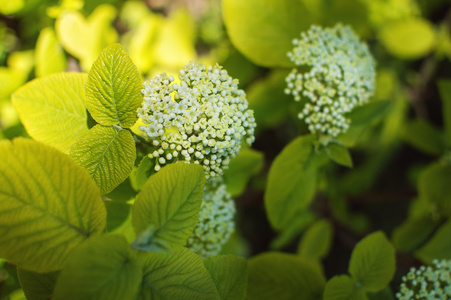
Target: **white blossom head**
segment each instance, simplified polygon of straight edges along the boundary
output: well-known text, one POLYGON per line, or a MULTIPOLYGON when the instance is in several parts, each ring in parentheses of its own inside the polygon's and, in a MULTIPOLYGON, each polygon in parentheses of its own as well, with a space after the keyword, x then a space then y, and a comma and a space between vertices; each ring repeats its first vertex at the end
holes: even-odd
POLYGON ((307 32, 302 32, 300 39, 293 39, 294 48, 288 55, 289 59, 297 66, 307 71, 302 72, 295 67, 286 78, 287 86, 285 93, 294 95, 295 101, 302 101, 304 105, 298 117, 304 120, 311 133, 325 134, 334 137, 348 129, 350 121, 344 116, 356 106, 365 103, 374 94, 375 76, 375 64, 366 44, 360 41, 350 27, 339 24, 332 28, 322 28, 318 26, 311 26, 307 32))
POLYGON ((148 157, 155 160, 155 170, 157 171, 165 164, 177 161, 183 161, 203 165, 207 179, 222 175, 230 160, 238 154, 243 140, 250 145, 254 140, 254 130, 256 125, 252 110, 248 109, 248 104, 244 90, 238 89, 238 80, 232 78, 218 65, 213 67, 191 62, 185 66, 179 72, 179 83, 176 83, 173 77, 163 73, 144 83, 142 107, 138 109, 138 114, 144 124, 140 128, 152 142, 154 150, 148 157))
POLYGON ((402 282, 400 286, 400 291, 395 295, 399 300, 422 299, 451 299, 451 260, 434 260, 432 266, 421 266, 419 269, 411 268, 408 274, 402 277, 402 282))
POLYGON ((193 232, 193 234, 188 240, 186 246, 199 255, 204 258, 219 254, 222 247, 229 239, 235 228, 234 217, 236 209, 234 200, 226 190, 226 185, 216 181, 211 184, 207 184, 205 188, 199 215, 199 220, 193 232))

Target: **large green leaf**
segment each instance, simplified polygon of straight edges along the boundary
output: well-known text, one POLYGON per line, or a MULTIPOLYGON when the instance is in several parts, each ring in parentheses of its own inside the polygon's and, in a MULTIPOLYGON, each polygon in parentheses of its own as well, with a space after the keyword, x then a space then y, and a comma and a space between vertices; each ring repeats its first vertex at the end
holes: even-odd
POLYGON ((118 125, 125 128, 132 127, 138 118, 136 112, 142 101, 143 96, 141 92, 142 84, 139 73, 137 69, 124 49, 118 44, 113 44, 103 50, 99 57, 94 63, 88 74, 88 80, 86 84, 86 105, 93 118, 102 125, 118 125))
POLYGON ((434 210, 438 214, 446 216, 451 216, 451 194, 449 190, 451 185, 451 163, 436 162, 426 167, 420 175, 418 182, 418 190, 420 199, 425 200, 434 210))
POLYGON ((408 59, 417 59, 429 53, 433 48, 436 42, 435 31, 432 23, 426 19, 413 17, 411 18, 405 18, 395 22, 390 22, 385 25, 379 33, 379 41, 385 46, 389 53, 399 58, 408 59))
POLYGON ((193 299, 200 300, 219 300, 221 299, 210 275, 203 265, 202 259, 187 248, 179 248, 176 252, 172 254, 148 252, 142 254, 138 257, 143 268, 143 275, 141 287, 137 300, 161 300, 170 299, 189 300, 193 299))
POLYGON ((282 300, 302 299, 317 300, 322 299, 323 289, 325 285, 325 279, 318 268, 316 264, 298 256, 290 254, 271 252, 267 252, 251 258, 248 263, 248 274, 249 278, 248 285, 248 299, 253 300, 271 300, 275 299, 282 300))
POLYGON ((301 136, 296 139, 286 146, 282 151, 275 159, 269 171, 268 180, 264 199, 266 211, 272 226, 276 229, 282 229, 288 225, 299 211, 306 208, 310 203, 316 191, 316 177, 317 171, 315 165, 307 163, 312 155, 314 136, 301 136))
POLYGON ((125 238, 118 235, 104 235, 89 240, 84 243, 75 249, 62 270, 55 287, 53 299, 69 300, 74 299, 110 300, 135 299, 138 293, 142 278, 142 268, 132 252, 125 238))
POLYGON ((12 101, 29 135, 34 139, 50 145, 66 153, 68 153, 71 146, 79 136, 88 131, 87 122, 87 117, 85 105, 85 93, 84 88, 87 78, 86 74, 78 73, 59 73, 31 81, 16 91, 12 96, 12 101))
POLYGON ((347 275, 339 275, 331 278, 327 283, 325 289, 324 296, 323 300, 366 300, 368 299, 364 290, 360 288, 359 289, 355 280, 347 275))
POLYGON ((308 258, 322 259, 324 257, 328 254, 331 245, 333 234, 333 229, 331 225, 327 220, 323 219, 316 222, 305 232, 299 244, 298 249, 298 253, 302 256, 308 258))
POLYGON ((293 48, 292 39, 300 37, 300 32, 305 30, 311 25, 313 20, 302 2, 298 0, 281 0, 277 1, 267 0, 223 0, 223 16, 227 31, 234 46, 248 58, 256 64, 269 67, 282 66, 286 67, 292 65, 287 56, 287 52, 293 48))
POLYGON ((98 189, 85 170, 76 165, 70 158, 55 149, 33 141, 19 138, 12 141, 0 141, 0 183, 0 246, 0 257, 5 258, 22 268, 38 272, 50 272, 61 269, 71 251, 84 240, 91 236, 99 234, 105 228, 106 212, 98 189))
POLYGON ((386 286, 391 280, 395 271, 395 252, 394 248, 382 232, 378 231, 367 236, 356 245, 352 253, 348 269, 353 278, 364 288, 368 291, 377 292, 386 286))
POLYGON ((246 296, 247 278, 247 262, 245 258, 229 255, 220 255, 207 258, 204 262, 204 265, 211 275, 219 293, 221 300, 244 300, 246 296))
POLYGON ((18 268, 17 267, 17 275, 20 282, 22 288, 28 300, 46 300, 51 298, 56 282, 59 272, 43 273, 38 273, 18 268))
POLYGON ((227 191, 233 196, 238 196, 243 193, 250 178, 257 173, 258 173, 263 166, 263 153, 255 150, 249 149, 243 149, 235 158, 230 161, 229 167, 224 173, 224 179, 227 186, 227 191))
POLYGON ((442 103, 443 121, 444 122, 445 134, 447 138, 448 142, 451 142, 451 80, 441 80, 438 82, 438 86, 442 103))
POLYGON ((147 248, 161 241, 172 246, 184 246, 188 237, 192 235, 194 228, 198 221, 201 202, 205 179, 204 171, 202 167, 198 165, 181 163, 166 166, 155 174, 151 176, 137 197, 133 211, 132 218, 132 223, 137 235, 144 234, 148 237, 142 237, 136 247, 140 248, 144 247, 147 248))
POLYGON ((415 254, 418 258, 425 263, 431 263, 435 259, 451 259, 451 220, 449 220, 441 226, 429 241, 429 242, 417 251, 416 250, 415 254))
POLYGON ((404 129, 402 133, 403 139, 410 144, 420 150, 426 153, 434 155, 440 155, 445 152, 447 146, 445 137, 442 132, 432 125, 424 120, 420 119, 408 122, 404 125, 404 129))
POLYGON ((136 151, 134 139, 128 130, 123 130, 112 127, 105 127, 100 125, 96 125, 74 143, 70 151, 70 155, 78 164, 86 169, 100 188, 102 194, 107 194, 110 192, 127 178, 132 171, 136 157, 136 151))
POLYGON ((46 28, 42 29, 39 36, 36 44, 35 57, 35 65, 36 63, 35 72, 37 77, 40 77, 51 74, 65 71, 66 67, 66 59, 63 50, 56 37, 55 33, 51 27, 46 28))

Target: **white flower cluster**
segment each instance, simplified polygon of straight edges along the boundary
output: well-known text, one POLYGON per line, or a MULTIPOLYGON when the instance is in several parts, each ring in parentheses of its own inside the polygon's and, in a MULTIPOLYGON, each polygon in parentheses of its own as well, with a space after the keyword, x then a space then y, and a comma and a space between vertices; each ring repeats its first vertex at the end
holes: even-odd
POLYGON ((250 145, 254 140, 254 130, 256 125, 252 110, 248 110, 248 104, 243 90, 238 89, 238 80, 232 79, 223 68, 217 65, 213 67, 191 62, 179 71, 179 83, 175 83, 174 78, 163 73, 144 83, 142 108, 138 108, 138 115, 145 125, 140 128, 151 140, 155 150, 148 157, 155 160, 155 170, 157 171, 165 164, 181 160, 190 163, 200 164, 204 167, 207 179, 222 175, 229 162, 239 151, 243 140, 250 145))
POLYGON ((400 291, 396 295, 398 299, 403 300, 423 299, 428 300, 447 300, 451 299, 451 260, 434 260, 432 266, 421 266, 417 271, 415 268, 411 268, 408 274, 402 277, 403 282, 400 287, 400 291))
POLYGON ((287 87, 284 93, 293 95, 296 101, 302 100, 306 102, 298 116, 306 122, 310 131, 314 133, 322 133, 334 137, 348 129, 350 121, 344 116, 356 106, 365 103, 374 92, 375 78, 375 63, 366 45, 360 41, 350 27, 338 24, 332 28, 322 28, 318 26, 313 26, 306 32, 301 33, 301 39, 293 39, 294 49, 287 55, 296 66, 304 66, 309 71, 302 73, 295 67, 286 79, 287 87))
POLYGON ((216 182, 206 186, 202 200, 199 216, 199 220, 194 230, 193 234, 188 240, 186 246, 199 255, 204 258, 211 256, 218 255, 223 245, 227 242, 234 230, 235 203, 230 195, 226 190, 226 185, 216 182))

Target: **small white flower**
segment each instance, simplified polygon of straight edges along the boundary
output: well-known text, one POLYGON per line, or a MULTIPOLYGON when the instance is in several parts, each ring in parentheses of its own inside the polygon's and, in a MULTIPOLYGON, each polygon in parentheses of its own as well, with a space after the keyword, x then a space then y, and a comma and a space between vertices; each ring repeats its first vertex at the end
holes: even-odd
POLYGON ((395 295, 399 300, 428 299, 438 299, 440 300, 451 299, 451 260, 434 260, 432 266, 421 266, 417 271, 415 268, 411 268, 408 274, 402 277, 402 282, 400 286, 400 291, 395 295))
POLYGON ((305 101, 304 108, 298 116, 300 119, 304 119, 312 133, 320 133, 335 136, 346 131, 350 122, 344 115, 349 112, 356 106, 367 102, 374 92, 375 78, 375 70, 374 61, 366 45, 360 41, 350 27, 339 24, 332 28, 322 28, 318 26, 311 26, 307 32, 301 33, 301 38, 293 40, 294 49, 287 55, 296 66, 302 66, 311 68, 306 73, 300 74, 297 68, 294 68, 286 78, 287 86, 284 93, 293 95, 295 101, 305 101))
POLYGON ((205 65, 192 62, 179 71, 179 84, 175 83, 173 77, 163 73, 156 76, 151 80, 145 82, 142 92, 144 96, 142 107, 138 109, 138 115, 145 125, 140 128, 152 142, 154 147, 155 169, 160 169, 162 165, 180 160, 203 165, 207 179, 222 175, 229 160, 237 155, 241 147, 242 139, 250 145, 255 140, 254 133, 256 125, 252 110, 248 109, 248 105, 244 91, 238 89, 238 81, 232 78, 219 65, 206 67, 205 65), (211 163, 213 155, 221 159, 221 163, 211 163))
POLYGON ((186 246, 199 255, 204 258, 219 254, 222 247, 229 239, 235 228, 234 217, 236 209, 234 199, 227 193, 225 185, 217 181, 206 184, 203 196, 199 216, 199 220, 193 232, 193 234, 188 240, 186 246))

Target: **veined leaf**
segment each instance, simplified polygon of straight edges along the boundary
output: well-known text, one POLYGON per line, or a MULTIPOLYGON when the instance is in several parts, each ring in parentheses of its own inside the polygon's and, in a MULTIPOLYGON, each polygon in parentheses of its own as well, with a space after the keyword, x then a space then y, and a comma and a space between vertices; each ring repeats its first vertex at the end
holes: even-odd
POLYGON ((154 162, 147 156, 145 156, 141 161, 138 166, 138 167, 134 173, 135 177, 134 176, 137 190, 141 190, 147 181, 151 174, 155 173, 154 166, 154 162))
POLYGON ((203 265, 202 259, 190 250, 182 247, 172 254, 147 252, 139 254, 139 260, 143 268, 143 275, 141 289, 136 300, 155 300, 172 299, 189 300, 193 299, 200 300, 217 300, 221 299, 210 275, 203 265))
POLYGON ((36 65, 35 71, 37 77, 40 77, 54 73, 63 72, 66 68, 66 60, 63 49, 57 40, 54 32, 52 28, 48 27, 43 29, 42 29, 38 38, 36 45, 35 59, 36 65))
POLYGON ((136 152, 135 143, 131 134, 128 130, 118 130, 114 127, 105 127, 97 124, 75 142, 70 151, 70 156, 81 166, 85 168, 97 184, 104 195, 110 192, 127 178, 132 170, 136 156, 136 152))
POLYGON ((364 290, 357 287, 357 282, 352 278, 347 275, 339 275, 335 276, 328 281, 325 288, 324 296, 324 300, 367 300, 368 298, 364 290))
POLYGON ((135 299, 138 292, 142 277, 142 269, 140 265, 132 252, 125 238, 118 235, 103 235, 87 241, 74 250, 64 267, 58 279, 52 299, 70 300, 73 299, 112 300, 135 299))
POLYGON ((391 280, 395 271, 395 252, 394 248, 382 232, 378 231, 367 236, 356 245, 352 253, 349 265, 348 271, 356 281, 360 283, 365 290, 372 292, 377 292, 386 286, 391 280))
POLYGON ((87 122, 87 117, 85 105, 85 93, 84 88, 87 78, 86 74, 78 73, 59 73, 31 81, 16 91, 12 96, 12 101, 29 135, 36 140, 52 146, 66 153, 68 153, 71 146, 79 136, 88 131, 87 122))
POLYGON ((307 29, 314 21, 302 2, 298 0, 281 0, 277 1, 265 0, 224 0, 222 6, 224 22, 231 40, 235 47, 254 63, 258 65, 269 67, 288 67, 292 65, 287 56, 287 52, 293 49, 292 39, 299 37, 301 32, 307 29))
POLYGON ((330 223, 326 220, 318 220, 305 232, 299 244, 298 248, 298 252, 302 257, 310 258, 321 259, 326 256, 329 251, 332 241, 333 229, 330 223))
POLYGON ((207 258, 204 262, 204 265, 212 277, 221 298, 221 300, 242 300, 246 298, 247 278, 247 262, 245 258, 229 255, 220 255, 207 258))
POLYGON ((76 165, 70 158, 55 149, 33 141, 19 138, 14 141, 0 141, 0 155, 2 159, 0 163, 0 227, 0 257, 8 259, 20 267, 29 270, 39 272, 50 272, 61 269, 69 254, 76 246, 89 237, 99 234, 105 228, 106 212, 98 189, 85 170, 76 165))
POLYGON ((394 229, 392 236, 392 241, 398 251, 405 252, 413 251, 419 246, 424 243, 433 231, 437 228, 438 224, 430 218, 425 216, 420 216, 422 217, 408 219, 398 227, 394 229))
POLYGON ((273 163, 269 172, 267 186, 264 200, 267 214, 272 226, 276 229, 283 229, 290 223, 295 215, 301 210, 307 207, 314 195, 316 190, 316 177, 317 171, 316 166, 307 164, 313 150, 313 146, 314 136, 302 136, 289 143, 276 158, 273 163))
POLYGON ((443 154, 446 150, 447 146, 445 137, 441 131, 429 123, 423 120, 419 119, 412 121, 408 122, 404 125, 404 129, 402 133, 403 139, 408 143, 423 152, 434 155, 439 155, 443 154))
POLYGON ((28 300, 46 300, 50 298, 53 294, 53 292, 59 272, 43 273, 38 273, 19 268, 17 268, 17 275, 19 279, 22 288, 28 300))
POLYGON ((322 299, 323 290, 325 283, 325 279, 316 264, 298 256, 290 254, 271 252, 267 252, 251 258, 248 263, 248 274, 249 278, 248 285, 248 299, 253 300, 272 300, 276 299, 281 300, 301 299, 318 300, 322 299))
POLYGON ((86 105, 93 118, 101 125, 118 125, 125 128, 132 127, 138 119, 137 112, 136 112, 142 101, 142 84, 140 76, 137 69, 124 49, 118 44, 113 44, 102 51, 99 57, 94 63, 88 74, 88 79, 86 85, 86 105))
POLYGON ((184 246, 187 240, 191 235, 198 220, 205 179, 204 171, 202 167, 198 165, 181 163, 166 166, 155 174, 151 176, 137 197, 133 211, 132 218, 132 223, 137 235, 149 230, 149 245, 156 241, 160 240, 173 246, 184 246))

